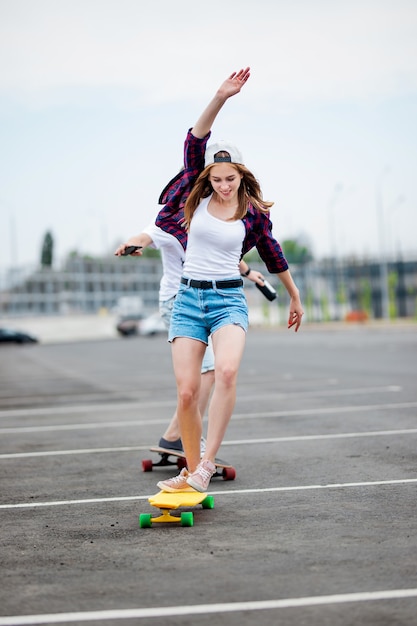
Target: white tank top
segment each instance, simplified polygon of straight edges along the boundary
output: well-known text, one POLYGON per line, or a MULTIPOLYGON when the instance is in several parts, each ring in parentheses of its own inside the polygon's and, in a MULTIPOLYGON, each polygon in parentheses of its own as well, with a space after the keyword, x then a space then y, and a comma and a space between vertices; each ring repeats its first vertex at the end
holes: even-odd
POLYGON ((239 276, 239 263, 242 251, 242 246, 245 235, 245 228, 242 220, 226 222, 211 215, 207 209, 211 195, 200 203, 193 216, 189 231, 183 273, 187 277, 202 280, 221 279, 239 276))

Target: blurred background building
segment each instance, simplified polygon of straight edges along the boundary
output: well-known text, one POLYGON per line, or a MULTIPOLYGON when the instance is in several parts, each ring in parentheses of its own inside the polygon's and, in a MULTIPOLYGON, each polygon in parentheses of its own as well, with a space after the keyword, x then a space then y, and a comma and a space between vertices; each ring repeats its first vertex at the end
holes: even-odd
MULTIPOLYGON (((130 307, 132 313, 147 315, 157 310, 159 285, 162 274, 162 266, 159 255, 138 258, 131 257, 121 258, 112 257, 92 258, 72 255, 58 269, 51 266, 10 268, 0 275, 0 314, 4 316, 91 314, 106 311, 127 315, 130 307)), ((361 320, 387 318, 412 318, 417 316, 417 261, 397 259, 387 262, 383 272, 379 260, 337 259, 313 260, 307 255, 296 262, 290 258, 292 273, 301 292, 307 321, 361 320)), ((264 265, 256 253, 245 257, 253 269, 257 269, 265 274, 278 293, 278 298, 270 304, 248 279, 244 281, 249 306, 260 310, 261 317, 271 321, 284 322, 287 314, 288 298, 277 276, 266 274, 264 265)), ((287 256, 291 257, 291 251, 285 251, 287 256)))

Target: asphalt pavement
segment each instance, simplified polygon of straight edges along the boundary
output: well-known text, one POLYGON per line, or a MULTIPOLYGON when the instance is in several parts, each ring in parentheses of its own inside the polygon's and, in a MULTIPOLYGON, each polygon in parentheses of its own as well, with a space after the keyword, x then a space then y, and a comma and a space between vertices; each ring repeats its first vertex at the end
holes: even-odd
POLYGON ((298 334, 282 329, 250 329, 240 373, 235 411, 219 454, 236 467, 236 481, 212 480, 210 491, 216 503, 213 509, 194 508, 194 527, 170 524, 139 528, 139 514, 154 512, 148 501, 159 479, 173 474, 169 467, 143 473, 141 459, 158 457, 150 453, 175 409, 175 386, 167 337, 106 338, 0 347, 0 510, 1 548, 0 625, 77 623, 208 626, 278 625, 282 626, 417 625, 417 384, 417 325, 305 326, 298 334))

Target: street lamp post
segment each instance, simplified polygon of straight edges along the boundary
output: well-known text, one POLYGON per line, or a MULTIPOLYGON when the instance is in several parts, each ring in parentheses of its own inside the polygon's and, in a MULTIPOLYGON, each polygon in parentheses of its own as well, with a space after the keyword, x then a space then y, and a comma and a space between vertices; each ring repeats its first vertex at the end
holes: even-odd
POLYGON ((396 240, 395 234, 397 230, 394 224, 395 213, 400 205, 405 202, 405 195, 400 194, 395 200, 385 211, 386 220, 385 221, 387 227, 385 230, 389 232, 390 236, 389 240, 387 244, 391 251, 393 259, 400 254, 400 243, 397 237, 396 240))
POLYGON ((329 283, 330 289, 330 296, 334 303, 336 314, 337 317, 339 314, 337 303, 338 284, 337 253, 335 219, 335 207, 343 190, 343 186, 340 182, 335 185, 331 198, 328 203, 328 216, 329 236, 330 264, 332 276, 329 283))
POLYGON ((376 198, 377 218, 379 239, 380 255, 380 277, 381 299, 381 303, 382 319, 389 319, 389 301, 388 278, 388 271, 387 252, 385 242, 384 208, 383 203, 382 186, 382 182, 384 178, 389 171, 389 167, 385 167, 378 178, 376 188, 376 198))

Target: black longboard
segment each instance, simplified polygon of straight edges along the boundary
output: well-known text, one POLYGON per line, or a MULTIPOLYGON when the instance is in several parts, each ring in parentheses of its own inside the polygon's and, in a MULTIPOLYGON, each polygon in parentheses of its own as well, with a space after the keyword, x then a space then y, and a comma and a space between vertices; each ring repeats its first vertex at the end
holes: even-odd
MULTIPOLYGON (((179 470, 186 466, 186 459, 183 451, 156 446, 150 448, 150 451, 160 455, 160 459, 156 462, 151 459, 146 459, 142 460, 142 469, 144 472, 148 472, 152 471, 154 467, 159 467, 176 466, 179 470)), ((213 477, 221 477, 225 480, 234 480, 236 477, 236 469, 228 462, 218 458, 215 458, 216 471, 213 477)))

